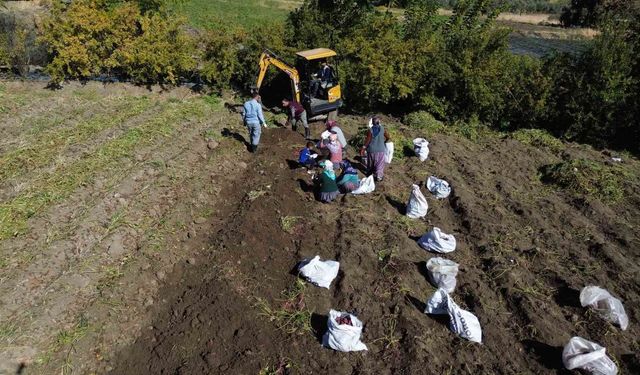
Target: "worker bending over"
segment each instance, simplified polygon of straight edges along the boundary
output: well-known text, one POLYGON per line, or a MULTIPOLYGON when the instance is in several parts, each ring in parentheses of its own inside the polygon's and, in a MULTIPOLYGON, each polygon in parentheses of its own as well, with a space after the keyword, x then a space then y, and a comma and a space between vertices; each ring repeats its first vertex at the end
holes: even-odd
POLYGON ((307 116, 306 111, 303 106, 299 102, 295 101, 291 101, 286 98, 282 100, 282 106, 287 110, 288 116, 287 124, 291 124, 292 130, 297 131, 298 124, 301 122, 305 130, 305 139, 310 139, 310 131, 307 120, 307 116))

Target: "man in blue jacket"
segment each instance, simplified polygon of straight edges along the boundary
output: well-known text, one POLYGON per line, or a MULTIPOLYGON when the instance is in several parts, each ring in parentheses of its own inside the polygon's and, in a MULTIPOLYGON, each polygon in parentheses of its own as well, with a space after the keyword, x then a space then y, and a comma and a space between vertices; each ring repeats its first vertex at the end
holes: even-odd
POLYGON ((244 103, 243 108, 243 113, 242 115, 243 121, 249 132, 250 142, 250 152, 255 153, 259 143, 261 132, 261 126, 267 127, 260 102, 260 96, 258 93, 254 93, 252 99, 244 103))

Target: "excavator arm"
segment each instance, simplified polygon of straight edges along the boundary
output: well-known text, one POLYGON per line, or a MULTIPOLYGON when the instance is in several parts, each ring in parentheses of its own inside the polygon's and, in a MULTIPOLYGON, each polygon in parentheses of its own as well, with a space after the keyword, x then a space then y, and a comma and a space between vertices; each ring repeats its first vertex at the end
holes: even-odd
POLYGON ((300 102, 300 86, 299 88, 300 79, 298 71, 294 68, 284 62, 269 50, 265 50, 261 55, 259 62, 260 69, 256 85, 257 90, 259 90, 261 86, 269 66, 272 65, 286 73, 289 77, 291 81, 292 91, 292 96, 294 100, 300 102))

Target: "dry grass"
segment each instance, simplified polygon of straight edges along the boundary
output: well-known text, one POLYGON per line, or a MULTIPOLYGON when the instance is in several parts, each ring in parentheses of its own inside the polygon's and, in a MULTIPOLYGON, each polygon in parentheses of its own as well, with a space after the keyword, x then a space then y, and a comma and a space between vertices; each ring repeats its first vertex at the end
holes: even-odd
POLYGON ((276 302, 279 302, 275 307, 270 304, 263 298, 257 298, 255 306, 260 310, 260 315, 264 316, 270 321, 275 323, 277 328, 289 334, 299 334, 311 333, 313 330, 311 326, 311 312, 306 306, 304 293, 306 288, 305 282, 301 279, 297 279, 292 287, 282 293, 284 298, 276 302))
POLYGON ((122 167, 122 159, 131 157, 133 152, 137 148, 151 145, 172 134, 177 130, 178 120, 190 116, 199 117, 203 115, 202 101, 195 100, 182 103, 167 103, 156 111, 153 117, 143 124, 139 126, 128 130, 119 137, 105 143, 90 155, 67 166, 62 166, 50 173, 42 175, 20 194, 12 199, 0 204, 0 240, 19 235, 25 232, 27 228, 27 221, 32 217, 39 214, 51 205, 68 197, 79 187, 88 183, 100 172, 121 171, 122 167))

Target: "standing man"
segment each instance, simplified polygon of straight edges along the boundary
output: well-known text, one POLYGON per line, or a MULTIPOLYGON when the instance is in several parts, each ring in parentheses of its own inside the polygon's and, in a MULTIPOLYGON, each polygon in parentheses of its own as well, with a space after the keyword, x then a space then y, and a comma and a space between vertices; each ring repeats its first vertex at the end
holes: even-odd
POLYGON ((293 131, 297 131, 298 124, 301 122, 305 130, 305 139, 310 140, 310 131, 307 120, 307 116, 306 111, 300 103, 296 101, 291 101, 286 98, 282 100, 282 105, 288 112, 288 117, 287 124, 291 124, 293 131))
POLYGON ((266 127, 266 123, 260 102, 260 96, 256 91, 253 95, 252 99, 244 103, 242 116, 244 124, 248 129, 250 141, 250 152, 255 153, 259 143, 261 132, 261 125, 266 127))

